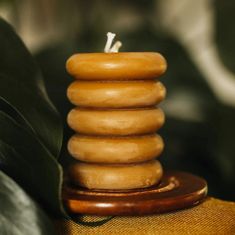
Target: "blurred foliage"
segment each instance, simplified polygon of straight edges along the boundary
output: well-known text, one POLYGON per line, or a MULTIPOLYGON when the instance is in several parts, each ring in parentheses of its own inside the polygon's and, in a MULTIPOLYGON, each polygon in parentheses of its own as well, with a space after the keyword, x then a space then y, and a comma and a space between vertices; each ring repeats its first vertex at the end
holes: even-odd
POLYGON ((0 18, 0 93, 0 200, 1 204, 0 217, 0 234, 55 234, 53 226, 49 219, 38 205, 39 204, 52 216, 66 216, 63 208, 61 196, 62 178, 62 170, 56 159, 61 148, 62 138, 62 129, 60 117, 48 97, 45 89, 40 71, 32 57, 10 25, 0 18))
POLYGON ((1 202, 0 225, 0 231, 2 235, 55 235, 56 233, 53 225, 50 220, 35 202, 18 186, 15 182, 2 172, 0 170, 0 198, 1 202))
POLYGON ((234 13, 235 9, 235 5, 234 1, 229 0, 227 1, 214 0, 216 13, 216 35, 216 40, 220 54, 221 59, 223 60, 225 64, 231 71, 235 72, 235 43, 234 45, 235 39, 235 30, 234 32, 233 27, 235 20, 235 15, 234 13))
POLYGON ((0 99, 9 105, 18 113, 22 120, 20 121, 34 134, 35 134, 48 150, 50 152, 56 157, 58 156, 60 150, 62 139, 62 126, 57 112, 48 97, 44 85, 41 72, 30 54, 21 41, 10 26, 1 19, 0 22, 1 31, 0 38, 1 61, 0 66, 0 79, 1 83, 0 90, 0 99))
POLYGON ((0 156, 1 170, 11 177, 17 182, 32 196, 37 200, 51 213, 55 215, 59 215, 63 214, 63 209, 61 203, 62 170, 54 158, 37 139, 21 126, 14 121, 13 119, 3 112, 0 112, 0 122, 1 126, 0 137, 0 156))
MULTIPOLYGON (((60 160, 65 166, 73 159, 67 155, 66 144, 69 137, 72 133, 67 126, 66 121, 66 116, 71 107, 66 98, 66 89, 68 85, 72 80, 65 71, 65 61, 73 54, 79 52, 87 52, 102 51, 106 39, 105 34, 110 28, 115 19, 108 19, 100 13, 105 12, 110 16, 111 13, 116 14, 114 10, 120 8, 124 5, 137 11, 142 22, 130 30, 119 30, 118 37, 123 43, 122 51, 158 51, 166 57, 168 62, 168 72, 162 77, 162 81, 167 88, 169 100, 184 94, 183 98, 203 117, 199 120, 184 120, 168 113, 166 123, 160 132, 165 140, 165 151, 160 159, 166 169, 174 169, 188 171, 205 177, 209 184, 209 194, 224 199, 235 200, 235 146, 233 143, 233 134, 235 131, 235 112, 234 108, 226 106, 218 101, 205 81, 205 79, 197 68, 193 63, 184 48, 172 38, 163 32, 155 26, 149 16, 152 15, 155 1, 148 1, 148 5, 143 1, 138 1, 134 3, 130 1, 122 1, 118 2, 112 1, 103 5, 100 3, 99 8, 93 5, 90 1, 85 3, 79 2, 78 7, 81 29, 74 28, 76 37, 70 38, 65 41, 42 50, 35 56, 42 69, 46 83, 46 87, 50 97, 57 108, 62 115, 65 129, 64 147, 61 155, 60 160), (96 14, 89 18, 89 14, 93 13, 95 8, 97 9, 96 14), (91 10, 87 13, 83 12, 87 8, 91 10), (103 6, 104 10, 100 10, 103 6)), ((224 1, 217 1, 216 29, 221 38, 224 38, 223 29, 228 30, 227 23, 224 19, 227 5, 224 1)), ((226 45, 226 41, 220 40, 219 45, 222 54, 226 55, 230 54, 222 49, 230 46, 226 45)), ((161 106, 167 109, 168 101, 161 106)), ((230 67, 235 67, 231 62, 234 60, 230 60, 230 67)), ((235 3, 229 3, 234 7, 235 3)), ((235 51, 235 45, 231 46, 235 51)), ((180 113, 181 109, 177 112, 180 113)))
POLYGON ((0 19, 0 37, 1 41, 0 48, 1 52, 0 59, 1 63, 0 68, 0 109, 0 142, 1 140, 0 149, 0 169, 16 180, 26 191, 41 202, 51 212, 58 215, 63 213, 60 196, 61 192, 62 176, 62 171, 56 160, 61 148, 62 136, 62 128, 60 118, 57 112, 48 97, 45 89, 40 71, 32 57, 12 28, 4 20, 0 19))

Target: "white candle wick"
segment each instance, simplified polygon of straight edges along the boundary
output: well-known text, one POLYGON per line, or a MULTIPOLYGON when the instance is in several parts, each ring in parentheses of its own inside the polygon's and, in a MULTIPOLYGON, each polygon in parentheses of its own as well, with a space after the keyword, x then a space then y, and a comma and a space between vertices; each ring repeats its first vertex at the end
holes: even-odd
POLYGON ((110 52, 118 52, 120 47, 122 46, 122 43, 119 41, 117 41, 110 50, 110 52))
POLYGON ((105 53, 109 53, 118 52, 119 49, 122 45, 123 44, 119 41, 116 42, 113 46, 114 47, 111 47, 113 42, 114 37, 115 39, 116 34, 109 32, 107 34, 107 40, 104 50, 105 53))

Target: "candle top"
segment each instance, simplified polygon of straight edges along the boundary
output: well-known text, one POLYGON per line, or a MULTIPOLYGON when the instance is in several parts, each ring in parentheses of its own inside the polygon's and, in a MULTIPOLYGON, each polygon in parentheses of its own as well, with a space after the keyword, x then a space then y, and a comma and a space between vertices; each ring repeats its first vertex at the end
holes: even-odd
POLYGON ((68 73, 77 79, 86 80, 138 80, 153 79, 158 77, 166 71, 167 65, 165 58, 161 54, 154 52, 120 52, 118 53, 86 53, 76 54, 70 57, 67 62, 66 66, 68 73))
POLYGON ((67 62, 66 66, 68 73, 77 79, 86 80, 138 80, 153 79, 158 77, 166 71, 167 65, 165 58, 161 54, 153 52, 118 52, 118 51, 122 44, 119 40, 112 47, 112 42, 116 35, 108 31, 107 36, 107 41, 104 50, 105 53, 86 53, 76 54, 70 57, 67 62))

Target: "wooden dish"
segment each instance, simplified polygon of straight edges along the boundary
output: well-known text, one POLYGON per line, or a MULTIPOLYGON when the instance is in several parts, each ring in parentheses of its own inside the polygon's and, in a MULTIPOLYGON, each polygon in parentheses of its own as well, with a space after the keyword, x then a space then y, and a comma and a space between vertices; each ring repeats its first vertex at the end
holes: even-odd
POLYGON ((207 184, 205 180, 197 176, 184 172, 175 171, 171 172, 165 172, 160 184, 144 189, 119 191, 97 190, 90 190, 72 185, 69 181, 65 181, 63 189, 63 198, 65 206, 70 213, 96 215, 104 216, 109 215, 129 216, 140 215, 156 214, 169 212, 194 206, 200 203, 207 196, 207 184))

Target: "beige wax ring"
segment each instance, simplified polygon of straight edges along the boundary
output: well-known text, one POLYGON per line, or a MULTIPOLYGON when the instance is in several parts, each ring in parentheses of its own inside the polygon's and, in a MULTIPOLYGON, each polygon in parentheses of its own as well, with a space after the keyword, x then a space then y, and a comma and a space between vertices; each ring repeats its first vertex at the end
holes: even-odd
POLYGON ((153 160, 144 163, 134 164, 107 165, 103 164, 94 164, 80 163, 76 163, 72 165, 69 171, 70 177, 74 184, 85 187, 89 189, 103 189, 118 190, 127 189, 144 188, 149 187, 159 182, 162 176, 163 172, 161 164, 157 160, 153 160))
POLYGON ((152 52, 123 52, 119 53, 86 53, 76 54, 72 56, 67 60, 66 67, 69 74, 78 79, 85 80, 126 80, 153 79, 158 77, 165 72, 167 66, 166 61, 162 55, 158 53, 152 52))
POLYGON ((77 134, 70 138, 68 145, 68 150, 71 155, 76 159, 84 162, 103 163, 134 163, 147 161, 159 156, 163 150, 164 146, 163 140, 160 136, 156 134, 152 135, 136 136, 120 137, 114 137, 112 138, 108 137, 104 137, 82 136, 77 134))
POLYGON ((75 81, 69 86, 67 90, 67 95, 70 101, 75 105, 82 107, 112 108, 119 108, 138 107, 153 106, 159 103, 165 98, 166 90, 162 83, 158 81, 150 81, 130 81, 108 82, 97 82, 75 81))
POLYGON ((164 123, 164 114, 162 110, 158 108, 140 109, 125 109, 101 110, 75 108, 69 112, 67 119, 68 125, 75 131, 81 134, 90 135, 116 135, 120 136, 127 135, 138 135, 152 133, 156 132, 164 123))

